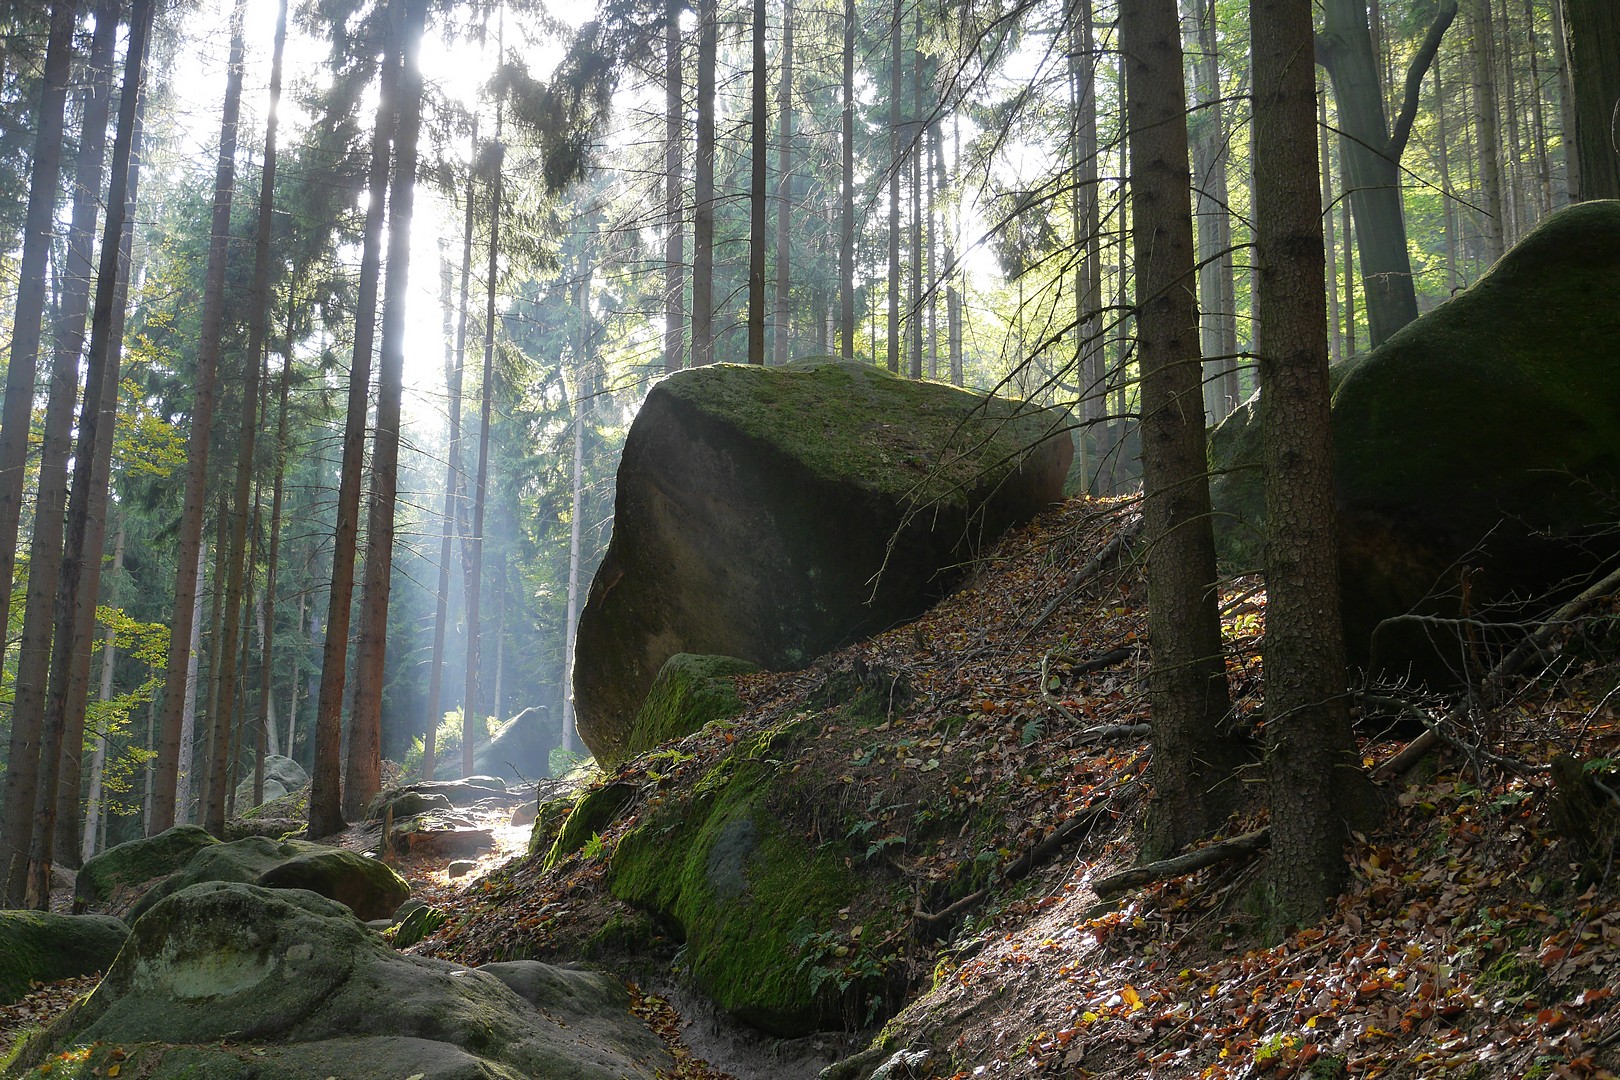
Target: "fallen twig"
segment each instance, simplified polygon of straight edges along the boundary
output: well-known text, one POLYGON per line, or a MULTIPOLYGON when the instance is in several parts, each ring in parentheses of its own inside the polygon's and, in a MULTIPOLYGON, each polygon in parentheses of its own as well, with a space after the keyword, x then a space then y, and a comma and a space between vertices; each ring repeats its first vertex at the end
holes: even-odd
POLYGON ((1056 612, 1058 608, 1078 591, 1083 585, 1109 568, 1129 552, 1142 531, 1144 518, 1139 514, 1117 532, 1105 547, 1073 575, 1060 591, 1035 618, 1025 630, 1017 644, 1021 645, 1056 612))
POLYGON ((1270 834, 1268 826, 1225 841, 1213 844, 1167 859, 1127 869, 1096 880, 1093 884, 1093 890, 1100 899, 1108 899, 1140 886, 1168 878, 1183 875, 1222 862, 1246 856, 1270 844, 1270 834))
POLYGON ((1079 733, 1079 741, 1090 742, 1098 742, 1116 739, 1131 739, 1149 736, 1151 732, 1151 724, 1121 724, 1099 725, 1085 729, 1079 733))

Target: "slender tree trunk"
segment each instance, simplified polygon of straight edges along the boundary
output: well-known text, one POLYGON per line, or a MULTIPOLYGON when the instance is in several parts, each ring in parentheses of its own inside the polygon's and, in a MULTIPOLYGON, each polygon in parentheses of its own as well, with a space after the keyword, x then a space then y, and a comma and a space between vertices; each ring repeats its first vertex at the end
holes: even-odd
MULTIPOLYGON (((951 385, 962 386, 964 381, 963 329, 962 298, 955 282, 962 280, 959 269, 956 265, 956 253, 948 241, 945 258, 950 271, 946 292, 947 331, 950 377, 951 385)), ((960 154, 959 121, 953 117, 953 174, 960 172, 960 154)), ((960 220, 960 208, 958 203, 958 212, 949 234, 954 237, 958 233, 957 224, 960 220)))
MULTIPOLYGON (((441 520, 441 532, 432 657, 430 664, 426 724, 423 740, 422 779, 433 780, 436 761, 436 731, 441 714, 444 659, 447 631, 453 540, 460 471, 462 368, 456 349, 452 292, 452 265, 440 240, 442 324, 445 352, 445 376, 449 402, 448 409, 449 430, 445 490, 441 520)), ((473 202, 473 187, 470 174, 466 195, 470 219, 473 202)))
POLYGON ((694 259, 692 289, 692 367, 713 363, 713 256, 715 220, 714 194, 715 146, 715 106, 718 23, 717 0, 698 0, 697 121, 694 196, 694 259))
MULTIPOLYGON (((3 411, 0 415, 0 612, 10 612, 25 475, 25 468, 46 299, 47 267, 51 254, 65 122, 64 118, 78 0, 57 0, 52 5, 30 173, 30 185, 8 359, 3 411)), ((8 774, 5 821, 13 824, 0 833, 0 870, 26 858, 27 834, 15 830, 27 828, 32 791, 9 792, 15 784, 27 782, 21 775, 12 780, 8 774)), ((37 730, 21 742, 14 722, 10 763, 37 759, 37 730)))
POLYGON ((854 287, 855 218, 854 177, 854 54, 856 15, 854 0, 844 0, 842 68, 841 204, 839 238, 839 328, 840 356, 847 360, 854 359, 854 337, 856 321, 854 287))
MULTIPOLYGON (((270 300, 270 245, 277 159, 277 117, 281 93, 282 59, 286 36, 287 0, 281 0, 274 40, 255 242, 254 268, 249 298, 247 348, 242 360, 243 384, 233 506, 226 562, 226 618, 219 662, 220 713, 215 719, 216 731, 228 730, 235 715, 239 641, 241 637, 240 615, 247 571, 247 534, 249 505, 253 484, 262 369, 270 300)), ((228 739, 216 738, 204 827, 223 839, 227 797, 235 792, 228 783, 229 761, 224 756, 228 739)))
POLYGON ((891 67, 889 86, 890 115, 890 149, 888 203, 888 314, 886 363, 889 371, 897 373, 901 370, 900 301, 901 279, 900 248, 900 191, 904 160, 903 97, 902 0, 894 0, 891 19, 890 36, 891 67))
MULTIPOLYGON (((922 113, 921 90, 921 53, 914 43, 911 53, 911 116, 907 124, 910 159, 910 220, 908 292, 906 322, 908 334, 908 371, 912 379, 921 379, 923 372, 921 303, 922 299, 922 223, 921 184, 922 168, 920 127, 922 113)), ((914 26, 917 40, 921 38, 921 15, 919 6, 914 26)))
POLYGON ((1196 227, 1201 340, 1204 359, 1204 407, 1211 426, 1222 419, 1235 403, 1228 400, 1223 375, 1233 362, 1224 346, 1226 312, 1223 306, 1222 281, 1222 254, 1229 245, 1224 228, 1227 211, 1226 156, 1227 135, 1223 119, 1217 57, 1215 53, 1216 15, 1213 0, 1183 0, 1184 22, 1190 25, 1189 40, 1193 55, 1190 68, 1194 75, 1193 111, 1188 118, 1192 141, 1194 210, 1196 227))
MULTIPOLYGON (((1448 126, 1448 115, 1442 77, 1442 65, 1437 62, 1434 66, 1434 112, 1437 129, 1436 157, 1441 181, 1447 295, 1453 293, 1460 287, 1461 279, 1453 189, 1449 159, 1448 126)), ((1329 257, 1333 253, 1330 244, 1329 257)))
POLYGON ((575 720, 573 685, 573 672, 580 607, 582 518, 583 514, 583 435, 589 403, 585 390, 587 368, 589 361, 589 310, 590 270, 582 257, 579 343, 575 375, 569 564, 565 642, 563 715, 559 744, 566 752, 574 746, 575 720))
POLYGON ((342 742, 341 713, 346 679, 365 431, 381 262, 381 245, 402 46, 400 33, 390 32, 380 75, 381 85, 368 179, 369 200, 366 218, 339 488, 326 628, 314 731, 313 761, 308 833, 312 838, 334 834, 345 826, 341 802, 342 742))
POLYGON ((1529 43, 1528 49, 1530 73, 1532 137, 1537 166, 1538 192, 1538 209, 1540 217, 1550 213, 1554 205, 1551 169, 1549 157, 1542 76, 1539 55, 1541 42, 1536 30, 1536 19, 1533 0, 1524 0, 1525 21, 1529 43))
POLYGON ((1227 733, 1229 703, 1217 605, 1216 571, 1205 458, 1205 424, 1202 404, 1182 49, 1175 0, 1139 0, 1120 9, 1120 40, 1128 68, 1127 90, 1136 282, 1137 355, 1140 372, 1144 525, 1151 547, 1148 569, 1155 796, 1145 849, 1156 858, 1216 832, 1239 797, 1233 771, 1244 761, 1238 742, 1227 733))
MULTIPOLYGON (((203 616, 204 578, 205 562, 200 558, 196 568, 190 644, 188 654, 185 684, 182 693, 182 719, 179 743, 179 769, 175 786, 175 797, 177 808, 176 824, 190 822, 190 800, 194 767, 197 706, 200 681, 201 631, 203 616)), ((148 835, 156 835, 148 821, 148 835)))
MULTIPOLYGON (((398 479, 398 458, 412 222, 423 89, 420 54, 429 5, 428 0, 407 0, 404 11, 403 54, 390 200, 386 290, 383 302, 376 422, 371 463, 371 485, 360 635, 357 649, 355 691, 343 800, 345 816, 358 820, 381 787, 381 716, 398 479)), ((499 219, 499 159, 491 163, 496 177, 492 219, 499 219)), ((491 227, 491 288, 493 292, 495 228, 491 227)))
POLYGON ((235 184, 235 161, 245 45, 241 28, 246 0, 237 0, 232 14, 232 42, 215 185, 212 225, 194 384, 195 394, 189 442, 182 513, 177 544, 176 591, 161 724, 161 739, 155 777, 155 801, 149 828, 156 834, 174 825, 183 686, 188 664, 186 652, 191 636, 192 589, 201 552, 210 436, 218 384, 217 369, 221 343, 231 207, 235 184))
POLYGON ((791 221, 793 210, 793 168, 792 161, 793 119, 792 87, 793 69, 793 0, 784 0, 782 42, 782 65, 779 86, 778 161, 775 285, 775 308, 773 320, 773 364, 782 365, 791 359, 790 334, 791 299, 791 221))
POLYGON ((1507 146, 1504 161, 1504 238, 1510 246, 1518 241, 1531 217, 1526 209, 1522 173, 1522 150, 1519 127, 1519 111, 1514 74, 1515 70, 1512 27, 1506 0, 1503 0, 1500 16, 1501 32, 1496 39, 1500 44, 1500 55, 1497 70, 1497 83, 1501 88, 1507 146))
POLYGON ((1499 129, 1499 113, 1494 76, 1495 70, 1491 0, 1471 0, 1472 55, 1474 67, 1474 89, 1477 121, 1475 125, 1479 140, 1478 153, 1485 218, 1481 226, 1486 248, 1486 261, 1493 264, 1505 251, 1506 219, 1503 199, 1499 129))
MULTIPOLYGON (((106 754, 106 733, 103 729, 95 734, 95 747, 91 761, 83 832, 79 852, 79 866, 95 854, 102 812, 103 782, 106 754)), ((104 638, 99 702, 105 703, 111 700, 113 695, 117 650, 116 628, 108 626, 104 638)), ((121 524, 115 538, 112 571, 116 576, 122 569, 126 532, 121 524)))
POLYGON ((685 313, 684 290, 684 217, 682 204, 683 124, 684 107, 682 73, 682 45, 680 27, 681 0, 665 0, 665 75, 666 103, 665 218, 666 224, 664 373, 671 374, 682 368, 682 338, 685 313))
POLYGON ((748 363, 758 365, 765 364, 765 342, 767 195, 768 117, 767 103, 768 71, 766 57, 766 0, 753 0, 751 107, 750 212, 747 335, 748 363))
MULTIPOLYGON (((277 753, 279 749, 272 702, 274 649, 276 632, 275 606, 278 598, 278 578, 287 450, 288 415, 293 357, 293 282, 288 283, 288 322, 284 347, 284 361, 277 392, 277 419, 269 542, 263 600, 264 621, 261 631, 261 695, 256 723, 260 752, 256 754, 253 794, 254 805, 264 802, 264 752, 277 753)), ((290 731, 285 753, 291 757, 290 731)))
POLYGON ((1563 12, 1563 0, 1549 0, 1555 49, 1557 82, 1559 91, 1561 134, 1560 138, 1565 166, 1564 194, 1566 203, 1580 198, 1581 187, 1579 154, 1576 145, 1577 122, 1575 93, 1571 73, 1569 42, 1563 12))
POLYGON ((1577 199, 1620 199, 1620 7, 1611 0, 1561 0, 1575 108, 1574 140, 1579 158, 1579 186, 1573 189, 1577 199))
POLYGON ((1265 329, 1261 404, 1264 444, 1262 459, 1268 518, 1266 565, 1268 590, 1267 663, 1267 779, 1272 808, 1272 857, 1268 868, 1274 917, 1281 927, 1314 918, 1342 887, 1348 872, 1343 849, 1357 778, 1366 779, 1354 757, 1345 696, 1344 654, 1339 613, 1325 322, 1320 191, 1315 140, 1314 74, 1309 64, 1311 8, 1298 0, 1251 0, 1255 144, 1266 167, 1257 176, 1256 220, 1261 319, 1265 329))
POLYGON ((1327 320, 1332 361, 1337 362, 1344 357, 1342 326, 1340 322, 1338 276, 1336 257, 1337 245, 1333 203, 1331 142, 1326 94, 1318 91, 1319 159, 1321 163, 1322 204, 1325 209, 1323 217, 1327 297, 1327 320))

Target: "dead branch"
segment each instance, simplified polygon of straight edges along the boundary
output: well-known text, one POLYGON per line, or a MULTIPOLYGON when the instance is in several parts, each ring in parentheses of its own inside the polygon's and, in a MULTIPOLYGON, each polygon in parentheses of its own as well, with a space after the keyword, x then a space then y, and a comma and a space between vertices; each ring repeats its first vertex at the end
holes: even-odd
POLYGON ((1085 729, 1079 733, 1079 741, 1088 742, 1100 742, 1118 739, 1122 740, 1139 738, 1151 735, 1151 724, 1116 724, 1112 725, 1098 725, 1085 729))
POLYGON ((1167 859, 1128 869, 1099 879, 1093 883, 1094 892, 1101 899, 1108 899, 1140 886, 1189 873, 1222 862, 1248 856, 1270 844, 1269 826, 1236 837, 1167 859))
POLYGON ((1058 594, 1027 627, 1017 644, 1021 645, 1056 612, 1058 608, 1088 582, 1113 566, 1129 553, 1143 528, 1144 518, 1138 514, 1134 519, 1121 528, 1104 548, 1071 577, 1058 594))

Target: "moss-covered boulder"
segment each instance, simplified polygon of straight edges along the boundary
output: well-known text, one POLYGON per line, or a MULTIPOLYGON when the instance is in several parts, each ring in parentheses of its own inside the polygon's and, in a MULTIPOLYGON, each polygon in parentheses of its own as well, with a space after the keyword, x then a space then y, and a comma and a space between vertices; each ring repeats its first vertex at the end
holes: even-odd
POLYGON ((104 971, 113 961, 128 935, 129 926, 114 917, 97 915, 65 915, 29 910, 0 910, 0 1004, 13 1003, 28 993, 32 982, 50 982, 104 971))
MULTIPOLYGON (((1522 620, 1545 608, 1560 588, 1573 589, 1620 546, 1614 526, 1620 514, 1620 236, 1620 202, 1593 200, 1551 215, 1472 287, 1409 325, 1379 348, 1336 367, 1332 410, 1346 636, 1355 660, 1388 674, 1444 676, 1462 653, 1456 632, 1433 622, 1387 621, 1408 613, 1449 618, 1522 620)), ((1257 566, 1263 511, 1258 468, 1260 434, 1252 402, 1216 430, 1210 455, 1218 476, 1212 488, 1221 550, 1233 569, 1257 566)))
POLYGON ((205 883, 166 898, 137 924, 125 949, 92 995, 24 1051, 24 1068, 75 1047, 87 1047, 89 1075, 98 1075, 118 1054, 130 1075, 235 1077, 334 1076, 396 1080, 409 1074, 447 1078, 544 1076, 582 1080, 653 1076, 674 1067, 659 1041, 628 1014, 628 995, 607 976, 506 965, 494 973, 396 953, 340 905, 306 891, 265 889, 236 883, 205 883))
POLYGON ((258 885, 269 888, 308 890, 343 904, 362 920, 390 917, 410 895, 410 887, 400 875, 382 861, 342 849, 330 849, 299 854, 265 871, 257 880, 258 885))
POLYGON ((92 907, 127 910, 145 888, 180 869, 200 850, 220 842, 201 827, 180 824, 151 838, 138 839, 112 847, 88 860, 78 872, 75 883, 74 910, 81 911, 92 907))
POLYGON ((613 537, 592 584, 579 624, 574 675, 579 733, 604 765, 624 759, 634 718, 664 661, 678 652, 736 656, 772 669, 795 669, 832 649, 919 615, 955 583, 966 560, 1009 527, 1059 499, 1073 452, 1068 414, 933 383, 900 379, 870 366, 826 359, 773 368, 718 364, 673 374, 651 390, 627 437, 618 475, 613 537))
POLYGON ((772 749, 757 754, 739 752, 725 759, 697 785, 691 797, 670 800, 648 812, 644 823, 622 837, 611 856, 607 883, 615 896, 645 911, 685 943, 685 963, 696 988, 738 1019, 787 1038, 840 1024, 848 979, 830 977, 851 949, 832 942, 841 927, 838 915, 859 889, 838 845, 818 847, 785 820, 784 808, 801 800, 782 781, 780 761, 772 749))
MULTIPOLYGON (((265 762, 263 802, 268 802, 285 796, 309 783, 309 775, 295 760, 281 755, 267 755, 265 762)), ((252 798, 253 780, 250 772, 239 784, 235 792, 235 806, 239 812, 257 805, 252 798)))
POLYGON ((733 718, 744 710, 736 689, 735 676, 759 671, 757 664, 733 657, 677 653, 667 660, 654 680, 632 726, 625 749, 627 756, 634 756, 662 743, 691 734, 712 721, 733 718))
MULTIPOLYGON (((611 782, 588 789, 578 796, 556 830, 555 839, 549 849, 543 864, 546 869, 551 868, 568 856, 585 848, 592 837, 604 831, 631 801, 636 793, 635 786, 622 782, 611 782)), ((538 829, 531 833, 531 844, 538 829)))
POLYGON ((212 845, 199 850, 178 870, 146 891, 129 911, 130 922, 134 923, 162 899, 190 886, 205 882, 254 883, 267 871, 283 862, 308 852, 332 849, 306 841, 277 839, 260 836, 250 836, 236 841, 212 845))

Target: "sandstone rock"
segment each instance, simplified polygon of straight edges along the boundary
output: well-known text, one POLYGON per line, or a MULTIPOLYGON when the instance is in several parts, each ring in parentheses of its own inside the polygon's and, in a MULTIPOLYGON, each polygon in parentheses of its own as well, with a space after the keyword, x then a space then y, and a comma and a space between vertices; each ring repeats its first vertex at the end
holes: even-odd
POLYGON ((342 903, 362 920, 387 917, 396 911, 410 895, 410 887, 398 873, 379 860, 342 849, 330 849, 304 853, 284 861, 260 875, 256 883, 266 888, 305 889, 342 903))
POLYGON ((209 846, 197 852, 180 869, 145 892, 129 911, 129 919, 136 922, 160 900, 190 886, 205 882, 255 883, 265 872, 287 860, 310 851, 331 850, 310 842, 297 840, 280 841, 268 837, 252 836, 241 840, 209 846))
MULTIPOLYGON (((284 797, 290 792, 295 791, 309 783, 309 775, 295 760, 281 755, 267 755, 265 763, 264 803, 284 797)), ((235 806, 239 813, 256 805, 252 799, 252 776, 250 771, 248 776, 238 784, 235 794, 235 806)))
MULTIPOLYGON (((1592 200, 1551 215, 1472 287, 1403 329, 1382 347, 1337 367, 1333 403, 1336 490, 1341 526, 1344 619, 1352 660, 1386 676, 1416 675, 1452 682, 1463 650, 1455 627, 1397 619, 1406 614, 1519 622, 1547 609, 1561 593, 1575 590, 1618 548, 1614 526, 1620 482, 1620 260, 1620 202, 1592 200)), ((1256 567, 1263 510, 1257 465, 1260 435, 1252 402, 1217 428, 1211 447, 1218 540, 1229 569, 1256 567)))
POLYGON ((269 890, 236 883, 208 883, 190 887, 162 901, 137 925, 126 948, 90 999, 24 1052, 23 1067, 77 1046, 88 1047, 90 1069, 100 1076, 115 1048, 129 1074, 177 1080, 183 1076, 252 1080, 291 1076, 341 1076, 351 1080, 555 1077, 582 1080, 653 1077, 674 1062, 598 975, 511 968, 493 973, 396 953, 336 903, 302 890, 269 890))
POLYGON ((736 656, 772 669, 799 668, 826 651, 918 615, 953 586, 965 561, 1004 530, 1059 498, 1073 451, 1066 414, 934 384, 896 378, 869 365, 825 360, 773 368, 716 364, 675 374, 653 388, 630 430, 619 471, 613 538, 592 584, 579 626, 574 679, 580 735, 599 760, 610 765, 626 756, 631 725, 656 674, 678 652, 736 656))
POLYGON ((120 919, 99 915, 65 915, 29 910, 0 910, 0 1005, 15 1002, 29 992, 31 982, 50 982, 104 971, 116 957, 130 930, 120 919))
POLYGON ((93 857, 79 870, 75 885, 74 905, 77 912, 90 907, 110 907, 125 911, 153 881, 168 876, 186 864, 200 849, 218 844, 218 840, 200 827, 180 824, 153 837, 134 840, 108 849, 93 857))

